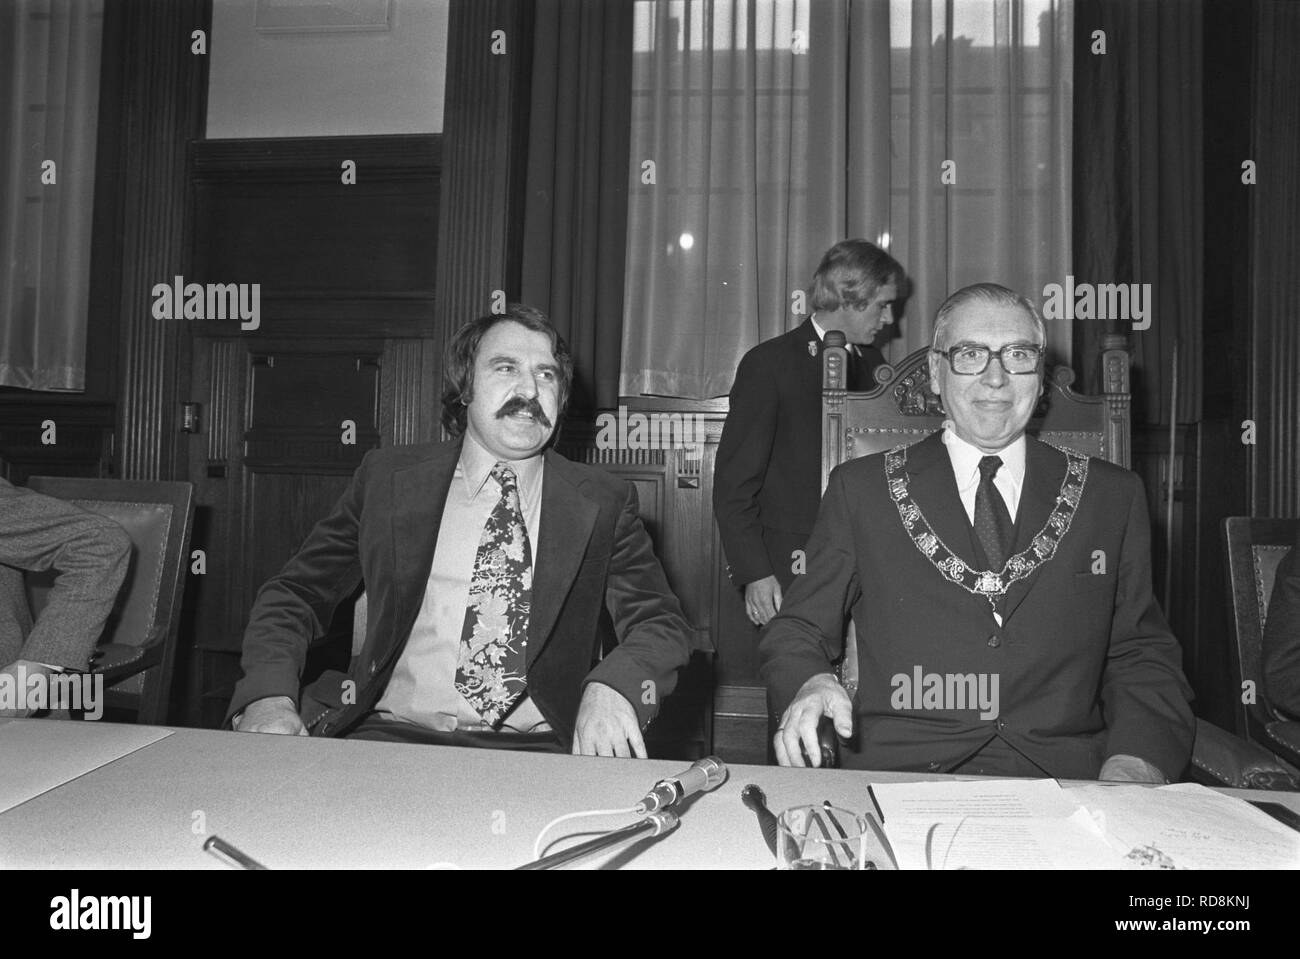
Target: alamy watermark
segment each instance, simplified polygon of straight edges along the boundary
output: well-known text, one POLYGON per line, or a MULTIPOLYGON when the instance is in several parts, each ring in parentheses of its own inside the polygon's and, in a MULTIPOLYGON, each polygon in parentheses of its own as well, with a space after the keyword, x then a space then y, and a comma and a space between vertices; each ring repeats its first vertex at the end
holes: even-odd
POLYGON ((598 430, 596 445, 598 450, 627 450, 631 451, 685 449, 689 457, 695 459, 702 457, 705 444, 705 420, 701 414, 629 412, 626 406, 619 406, 617 415, 607 412, 599 414, 596 423, 598 430))
POLYGON ((50 928, 57 931, 129 931, 134 939, 149 939, 151 934, 151 896, 98 896, 82 895, 79 889, 73 888, 68 896, 58 896, 51 899, 50 928))
POLYGON ((992 720, 999 716, 999 673, 925 673, 921 665, 913 666, 912 674, 899 673, 891 677, 891 707, 896 710, 979 710, 979 719, 992 720))
POLYGON ((1067 275, 1065 284, 1047 283, 1042 290, 1043 301, 1042 313, 1044 320, 1115 320, 1131 322, 1133 331, 1142 331, 1150 328, 1153 305, 1152 285, 1148 283, 1116 284, 1094 284, 1086 282, 1076 283, 1074 275, 1067 275))
POLYGON ((260 283, 238 283, 216 284, 185 283, 183 276, 176 275, 172 284, 158 283, 152 287, 151 294, 154 299, 152 314, 155 319, 223 320, 239 318, 242 331, 254 331, 260 327, 260 283))
POLYGON ((103 714, 103 675, 99 674, 29 671, 26 666, 18 665, 12 673, 0 672, 0 711, 13 710, 73 710, 83 712, 85 720, 99 720, 103 714))

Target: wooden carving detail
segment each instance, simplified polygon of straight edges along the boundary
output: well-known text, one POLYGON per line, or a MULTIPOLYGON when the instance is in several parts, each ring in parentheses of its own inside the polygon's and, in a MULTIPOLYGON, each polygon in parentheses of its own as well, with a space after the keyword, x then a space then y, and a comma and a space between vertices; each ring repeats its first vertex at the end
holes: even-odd
MULTIPOLYGON (((941 416, 946 415, 941 399, 929 389, 929 380, 928 365, 923 363, 915 368, 893 387, 893 395, 897 403, 900 414, 911 416, 941 416)), ((894 376, 894 369, 887 367, 877 368, 876 377, 881 382, 886 382, 881 376, 882 370, 888 370, 886 378, 894 376)))

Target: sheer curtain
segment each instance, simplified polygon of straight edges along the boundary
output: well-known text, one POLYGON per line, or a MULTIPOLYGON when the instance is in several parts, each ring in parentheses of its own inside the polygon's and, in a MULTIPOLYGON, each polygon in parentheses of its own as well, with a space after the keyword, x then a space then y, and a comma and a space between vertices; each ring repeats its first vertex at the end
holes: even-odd
MULTIPOLYGON (((631 172, 621 393, 703 398, 725 395, 743 352, 801 322, 799 291, 808 283, 822 252, 838 239, 859 235, 887 247, 910 273, 913 292, 902 321, 881 348, 894 361, 929 341, 934 311, 949 291, 976 280, 997 280, 1039 300, 1046 283, 1064 283, 1070 256, 1071 0, 647 0, 636 4, 631 172)), ((1069 362, 1070 330, 1059 324, 1048 331, 1056 362, 1069 362)))
POLYGON ((86 326, 103 0, 6 0, 0 4, 0 139, 8 159, 0 171, 0 385, 40 390, 79 390, 84 388, 86 326))

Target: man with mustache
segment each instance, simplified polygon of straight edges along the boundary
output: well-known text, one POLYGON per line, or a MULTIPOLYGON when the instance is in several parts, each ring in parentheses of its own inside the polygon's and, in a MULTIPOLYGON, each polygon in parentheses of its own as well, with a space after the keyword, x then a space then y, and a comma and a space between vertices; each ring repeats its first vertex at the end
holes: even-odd
POLYGON ((573 463, 548 449, 567 402, 573 370, 568 348, 543 313, 517 304, 502 315, 484 316, 459 329, 447 348, 443 421, 456 440, 368 452, 332 514, 318 524, 296 556, 260 590, 245 636, 241 679, 230 706, 234 727, 241 731, 342 736, 389 741, 646 757, 643 731, 693 650, 692 634, 640 522, 634 488, 597 467, 573 463), (324 633, 335 605, 365 584, 369 607, 365 642, 347 674, 331 670, 299 696, 299 683, 309 643, 324 633), (619 644, 600 659, 611 624, 619 644))

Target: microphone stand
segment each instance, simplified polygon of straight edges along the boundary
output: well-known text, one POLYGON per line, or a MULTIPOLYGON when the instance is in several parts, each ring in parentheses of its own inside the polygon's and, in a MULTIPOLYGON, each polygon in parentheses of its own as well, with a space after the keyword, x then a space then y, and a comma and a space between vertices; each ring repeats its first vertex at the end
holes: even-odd
POLYGON ((562 851, 518 867, 515 871, 544 870, 555 868, 600 852, 644 834, 656 837, 671 831, 678 825, 678 817, 670 811, 662 811, 647 815, 634 824, 615 830, 562 851))

